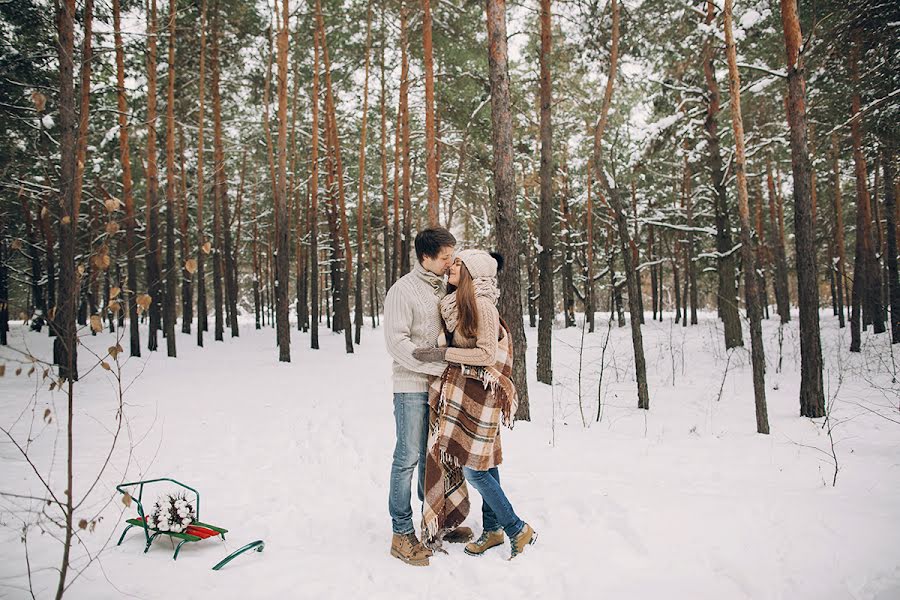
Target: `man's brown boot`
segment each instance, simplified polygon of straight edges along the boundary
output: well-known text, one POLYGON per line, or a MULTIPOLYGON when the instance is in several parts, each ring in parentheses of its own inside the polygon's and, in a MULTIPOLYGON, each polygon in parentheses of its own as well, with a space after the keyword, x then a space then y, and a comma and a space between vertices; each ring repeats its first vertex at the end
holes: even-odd
POLYGON ((526 546, 535 544, 537 539, 537 533, 533 530, 531 526, 526 523, 520 533, 514 537, 510 539, 511 547, 511 551, 510 560, 511 560, 524 551, 526 546))
POLYGON ((502 529, 492 531, 485 530, 477 540, 471 543, 467 544, 464 550, 466 554, 474 556, 480 556, 489 549, 503 544, 504 538, 504 533, 502 529))
POLYGON ((470 541, 475 537, 470 527, 461 526, 447 533, 443 539, 450 543, 465 543, 470 541))
POLYGON ((428 551, 419 541, 414 533, 406 534, 400 534, 394 533, 392 540, 390 554, 408 564, 416 566, 429 566, 429 556, 428 551))

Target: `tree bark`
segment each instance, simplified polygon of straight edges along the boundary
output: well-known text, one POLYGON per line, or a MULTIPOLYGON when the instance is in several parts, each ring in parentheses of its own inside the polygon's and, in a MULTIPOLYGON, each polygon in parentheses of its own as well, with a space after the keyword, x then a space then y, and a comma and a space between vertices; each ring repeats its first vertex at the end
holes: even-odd
MULTIPOLYGON (((707 136, 708 154, 707 159, 715 192, 714 197, 716 232, 716 247, 718 254, 718 309, 724 325, 725 344, 728 349, 743 345, 741 322, 738 310, 737 288, 731 228, 728 217, 727 194, 719 140, 717 118, 720 108, 719 91, 715 76, 714 59, 715 51, 712 38, 706 41, 703 52, 703 70, 709 94, 704 128, 707 136)), ((711 0, 707 4, 706 25, 711 25, 714 20, 714 7, 711 0)))
POLYGON ((275 262, 276 328, 280 362, 290 362, 290 334, 288 293, 289 283, 290 231, 287 206, 286 164, 287 156, 287 96, 288 84, 287 73, 288 51, 288 25, 289 19, 288 0, 283 0, 281 26, 278 35, 278 68, 277 72, 278 86, 278 150, 277 184, 275 202, 275 253, 275 262))
POLYGON ((146 262, 148 292, 151 298, 149 309, 148 350, 155 351, 158 347, 158 333, 161 328, 162 283, 161 278, 161 251, 159 229, 159 186, 157 152, 157 33, 156 0, 149 0, 149 12, 147 25, 148 41, 147 66, 147 191, 146 195, 147 205, 146 262))
POLYGON ((433 64, 432 33, 432 22, 430 0, 422 0, 423 14, 422 26, 423 44, 423 57, 425 81, 425 146, 426 172, 428 203, 428 218, 429 226, 437 226, 439 222, 439 200, 438 159, 435 129, 435 98, 433 64))
POLYGON ((67 410, 67 495, 64 509, 65 523, 63 554, 56 596, 57 600, 62 599, 67 578, 73 537, 73 405, 72 382, 77 379, 76 361, 75 304, 77 286, 75 267, 75 234, 77 230, 78 211, 75 205, 76 152, 74 84, 73 80, 74 28, 75 0, 64 0, 57 4, 57 19, 60 90, 59 98, 60 118, 60 152, 61 156, 59 188, 60 250, 60 297, 59 308, 52 322, 58 334, 54 342, 54 360, 60 367, 60 376, 68 379, 67 410))
POLYGON ((113 0, 114 33, 117 71, 117 100, 119 131, 120 156, 122 171, 123 193, 125 208, 127 270, 128 283, 123 289, 130 320, 130 356, 140 357, 140 349, 137 307, 135 300, 135 292, 137 284, 137 269, 135 223, 135 209, 132 191, 132 181, 129 146, 127 116, 128 112, 124 83, 124 53, 120 25, 120 0, 113 0))
POLYGON ((849 58, 852 90, 851 107, 851 132, 857 191, 857 238, 853 285, 853 308, 851 312, 851 352, 860 352, 861 345, 860 316, 865 323, 871 320, 875 334, 885 332, 885 326, 883 320, 881 278, 875 258, 873 237, 871 229, 872 213, 869 193, 867 185, 867 166, 862 150, 862 130, 860 114, 860 105, 859 56, 861 41, 861 32, 856 28, 852 33, 851 53, 849 58))
POLYGON ((757 273, 752 245, 749 204, 745 165, 744 133, 741 110, 740 93, 740 76, 738 71, 736 49, 732 26, 733 15, 732 0, 725 0, 724 11, 724 26, 729 74, 729 85, 732 122, 735 139, 735 171, 738 189, 738 209, 740 220, 743 268, 745 277, 745 294, 750 325, 751 343, 751 353, 757 432, 763 434, 769 434, 765 386, 765 358, 761 326, 762 313, 759 298, 757 273))
POLYGON ((515 418, 519 420, 530 420, 530 411, 525 360, 526 346, 520 288, 519 242, 521 234, 516 213, 516 198, 512 135, 512 120, 510 112, 510 83, 508 67, 506 13, 505 0, 486 0, 489 77, 490 81, 492 114, 493 178, 496 206, 496 228, 498 247, 504 251, 505 265, 499 274, 500 292, 500 314, 511 330, 514 352, 512 379, 519 394, 519 405, 515 418))
POLYGON ((168 71, 166 111, 166 288, 163 320, 167 345, 167 356, 176 357, 177 353, 175 336, 176 290, 176 280, 179 275, 175 265, 175 214, 176 210, 175 191, 176 182, 175 169, 175 121, 174 114, 176 19, 176 0, 169 0, 168 45, 168 71))
POLYGON ((638 408, 649 410, 649 395, 646 374, 646 369, 641 330, 641 312, 635 267, 630 247, 631 243, 625 207, 619 195, 619 189, 611 186, 602 165, 602 137, 605 130, 617 71, 619 40, 619 7, 616 0, 611 0, 612 18, 612 35, 610 55, 610 65, 604 97, 600 115, 594 134, 594 168, 596 176, 606 194, 606 198, 616 222, 623 261, 628 295, 638 397, 638 408))
MULTIPOLYGON (((326 93, 326 116, 330 123, 330 136, 335 165, 335 177, 337 181, 338 196, 342 233, 346 263, 342 285, 343 289, 342 319, 345 326, 345 349, 348 354, 354 352, 349 306, 350 290, 350 278, 352 271, 352 256, 345 199, 343 168, 336 115, 336 109, 332 84, 331 71, 324 20, 320 0, 316 0, 317 19, 321 38, 323 64, 325 71, 326 93)), ((408 195, 408 182, 405 182, 405 190, 408 195)), ((408 123, 405 136, 408 142, 408 123)))
POLYGON ((885 201, 884 205, 886 220, 886 250, 888 275, 890 313, 890 321, 892 344, 900 343, 900 277, 898 277, 897 246, 896 191, 894 185, 894 159, 893 152, 889 149, 882 148, 882 162, 885 201))
POLYGON ((538 259, 539 275, 537 374, 538 382, 552 384, 552 327, 555 309, 553 278, 553 188, 553 180, 554 168, 552 146, 552 87, 549 61, 552 50, 551 25, 551 0, 541 0, 540 16, 541 26, 540 71, 540 194, 539 249, 538 259))
POLYGON ((180 175, 179 198, 179 221, 182 295, 182 333, 190 334, 193 317, 193 299, 192 282, 194 267, 189 264, 191 248, 189 236, 187 200, 187 175, 185 167, 184 139, 183 130, 179 126, 179 171, 180 175))
POLYGON ((208 252, 203 224, 204 182, 203 160, 204 156, 204 119, 205 67, 207 13, 207 0, 201 0, 200 41, 199 86, 198 98, 199 102, 198 115, 197 186, 197 283, 197 345, 203 347, 203 333, 208 329, 207 314, 207 305, 205 279, 205 257, 208 252))
POLYGON ((781 11, 787 61, 788 87, 787 113, 790 131, 790 139, 794 193, 794 220, 797 267, 801 362, 800 415, 810 417, 825 417, 825 406, 822 370, 822 359, 818 313, 819 303, 815 248, 815 233, 814 229, 815 209, 812 199, 810 172, 805 94, 805 76, 800 54, 802 40, 796 0, 781 0, 781 11))
POLYGON ((363 260, 363 250, 365 238, 364 220, 365 208, 365 168, 368 103, 369 59, 371 44, 371 0, 368 2, 366 16, 366 41, 362 117, 360 137, 358 194, 357 211, 357 260, 355 284, 354 330, 354 342, 359 345, 361 341, 361 330, 363 322, 363 296, 362 292, 363 260))
POLYGON ((311 110, 312 114, 310 160, 311 167, 310 186, 310 211, 308 217, 310 241, 310 292, 311 320, 310 343, 312 349, 319 349, 318 333, 319 317, 319 267, 318 258, 319 254, 318 245, 318 190, 319 168, 318 163, 319 141, 319 112, 318 108, 319 84, 319 30, 316 25, 313 33, 314 49, 313 87, 311 101, 311 110))
POLYGON ((776 309, 780 317, 781 323, 786 323, 790 321, 790 311, 786 254, 784 240, 779 223, 779 208, 777 204, 777 196, 769 156, 766 161, 770 225, 770 245, 774 247, 775 273, 774 285, 776 300, 776 309))
POLYGON ((393 282, 393 276, 392 269, 393 261, 391 249, 392 241, 390 234, 388 187, 387 148, 387 131, 385 55, 386 35, 385 9, 387 0, 382 0, 381 4, 380 69, 380 99, 379 97, 381 119, 380 128, 381 187, 382 191, 382 214, 385 288, 385 295, 393 282))
POLYGON ((224 274, 223 255, 223 229, 222 208, 227 192, 225 188, 225 177, 224 152, 222 136, 221 99, 219 85, 219 36, 219 1, 214 0, 211 28, 212 41, 211 39, 210 59, 211 81, 210 83, 214 126, 213 137, 214 152, 213 157, 213 229, 212 252, 214 300, 214 340, 223 342, 225 324, 223 279, 224 274))

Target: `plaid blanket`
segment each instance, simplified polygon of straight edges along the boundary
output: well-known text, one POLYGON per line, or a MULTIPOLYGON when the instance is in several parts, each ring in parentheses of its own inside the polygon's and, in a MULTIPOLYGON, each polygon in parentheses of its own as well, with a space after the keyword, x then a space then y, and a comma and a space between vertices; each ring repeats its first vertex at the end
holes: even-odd
POLYGON ((423 535, 429 548, 439 548, 444 535, 461 524, 467 516, 470 508, 467 489, 462 470, 463 466, 478 470, 485 470, 501 464, 502 458, 499 430, 501 422, 512 429, 518 402, 517 392, 510 378, 512 373, 513 353, 509 327, 500 319, 501 328, 496 361, 493 366, 485 367, 449 364, 442 376, 432 380, 429 391, 429 433, 426 459, 425 494, 423 509, 423 535))

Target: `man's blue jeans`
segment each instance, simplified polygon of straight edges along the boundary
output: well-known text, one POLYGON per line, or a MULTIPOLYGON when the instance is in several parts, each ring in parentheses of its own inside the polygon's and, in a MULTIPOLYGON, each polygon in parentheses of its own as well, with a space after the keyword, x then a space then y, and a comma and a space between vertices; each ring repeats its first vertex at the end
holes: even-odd
POLYGON ((479 493, 482 497, 483 527, 484 531, 496 531, 502 527, 508 537, 513 538, 521 532, 525 524, 515 513, 500 484, 499 470, 495 467, 485 471, 478 471, 465 466, 463 470, 465 478, 479 493))
POLYGON ((414 532, 411 503, 411 486, 413 473, 418 464, 418 495, 420 502, 424 500, 425 461, 427 441, 429 408, 427 392, 394 393, 394 412, 396 427, 396 441, 390 477, 389 511, 391 516, 393 533, 406 534, 414 532))

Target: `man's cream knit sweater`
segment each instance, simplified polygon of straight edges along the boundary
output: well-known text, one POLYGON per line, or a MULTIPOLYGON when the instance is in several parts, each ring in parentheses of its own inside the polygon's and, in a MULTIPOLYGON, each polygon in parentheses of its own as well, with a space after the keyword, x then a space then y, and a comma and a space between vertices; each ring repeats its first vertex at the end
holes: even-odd
POLYGON ((428 376, 441 376, 446 366, 445 362, 424 363, 413 358, 412 353, 416 348, 434 347, 443 328, 438 304, 447 292, 443 277, 427 271, 417 261, 412 270, 394 283, 388 292, 384 302, 384 331, 386 347, 393 360, 393 389, 394 393, 409 392, 428 392, 428 376))

